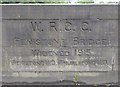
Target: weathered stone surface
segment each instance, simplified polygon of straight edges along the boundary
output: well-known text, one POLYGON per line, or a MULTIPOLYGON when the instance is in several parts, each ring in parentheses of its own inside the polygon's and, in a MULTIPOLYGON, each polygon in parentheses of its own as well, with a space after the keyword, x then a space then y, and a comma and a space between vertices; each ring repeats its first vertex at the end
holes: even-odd
POLYGON ((78 5, 69 6, 61 5, 36 5, 28 6, 22 5, 18 6, 14 5, 4 5, 2 8, 2 37, 2 42, 3 60, 2 58, 3 66, 3 82, 19 82, 29 80, 26 82, 47 82, 54 81, 69 80, 76 81, 76 77, 78 82, 84 82, 87 84, 99 84, 113 82, 118 82, 117 76, 118 66, 118 57, 117 53, 118 39, 118 25, 117 6, 104 6, 90 5, 86 6, 78 5), (34 79, 29 79, 30 76, 34 79))

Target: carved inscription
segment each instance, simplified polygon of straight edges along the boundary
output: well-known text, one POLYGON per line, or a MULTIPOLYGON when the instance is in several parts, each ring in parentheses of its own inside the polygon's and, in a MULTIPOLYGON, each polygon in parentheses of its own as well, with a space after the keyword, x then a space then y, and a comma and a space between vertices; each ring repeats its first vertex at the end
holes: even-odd
MULTIPOLYGON (((113 64, 112 60, 114 56, 113 54, 112 56, 112 52, 114 52, 114 48, 112 47, 113 43, 111 41, 112 36, 109 36, 109 32, 110 33, 108 28, 103 28, 97 27, 101 22, 101 24, 105 22, 100 21, 95 21, 96 22, 94 26, 93 27, 94 21, 87 20, 73 20, 69 19, 61 20, 54 20, 50 19, 52 20, 29 20, 21 22, 21 28, 15 28, 15 34, 10 37, 6 38, 10 40, 10 46, 9 50, 4 51, 9 55, 10 59, 9 58, 10 69, 14 70, 15 71, 32 71, 73 71, 73 68, 76 68, 76 71, 108 71, 113 70, 113 64), (109 51, 110 53, 111 51, 111 55, 107 55, 109 51), (107 31, 105 32, 101 32, 102 30, 107 31), (98 28, 100 29, 95 29, 98 28)), ((11 32, 14 28, 10 28, 11 32)))

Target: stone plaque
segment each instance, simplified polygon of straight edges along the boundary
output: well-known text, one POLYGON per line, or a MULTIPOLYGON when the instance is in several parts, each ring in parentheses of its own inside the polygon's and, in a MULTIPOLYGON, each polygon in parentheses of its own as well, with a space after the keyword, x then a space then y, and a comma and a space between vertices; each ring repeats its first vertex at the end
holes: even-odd
MULTIPOLYGON (((62 75, 66 77, 62 80, 71 79, 74 73, 76 73, 81 77, 85 78, 90 75, 91 78, 95 78, 96 74, 98 78, 103 72, 103 77, 107 73, 117 71, 117 63, 118 59, 117 55, 118 31, 117 20, 114 16, 118 13, 113 13, 109 12, 112 8, 116 8, 116 6, 105 6, 101 7, 97 6, 3 6, 2 35, 2 43, 3 61, 2 59, 3 65, 3 71, 5 75, 5 82, 7 77, 6 75, 19 78, 23 77, 24 79, 27 74, 29 77, 40 78, 40 73, 46 73, 50 75, 54 73, 58 75, 62 72, 62 75), (96 14, 98 13, 97 8, 102 10, 101 14, 96 14), (105 18, 106 14, 113 15, 105 18), (104 8, 108 10, 108 12, 104 12, 104 8), (87 8, 90 7, 90 9, 87 8)), ((99 80, 94 83, 104 83, 99 80)), ((114 80, 114 78, 116 83, 116 77, 114 77, 110 82, 114 80)), ((49 75, 45 77, 51 78, 49 75)), ((86 81, 92 83, 88 80, 84 80, 86 81)), ((53 78, 55 81, 57 79, 53 78)), ((45 80, 46 81, 49 79, 45 80)), ((105 80, 107 83, 106 79, 105 80)))

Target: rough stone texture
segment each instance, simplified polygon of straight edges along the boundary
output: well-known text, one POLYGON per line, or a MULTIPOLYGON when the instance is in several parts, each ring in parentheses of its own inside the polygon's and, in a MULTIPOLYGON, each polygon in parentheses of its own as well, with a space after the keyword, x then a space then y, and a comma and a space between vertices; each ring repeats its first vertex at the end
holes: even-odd
POLYGON ((48 84, 47 82, 52 84, 56 84, 58 80, 61 84, 74 84, 70 81, 79 82, 79 84, 94 84, 117 83, 118 81, 118 53, 117 47, 118 45, 118 9, 117 5, 71 5, 73 6, 67 5, 9 5, 3 5, 2 8, 2 46, 3 58, 2 60, 3 64, 2 69, 3 67, 3 82, 11 83, 14 82, 23 82, 28 83, 32 82, 33 83, 38 82, 35 84, 48 84), (86 62, 84 62, 87 61, 87 65, 86 62))

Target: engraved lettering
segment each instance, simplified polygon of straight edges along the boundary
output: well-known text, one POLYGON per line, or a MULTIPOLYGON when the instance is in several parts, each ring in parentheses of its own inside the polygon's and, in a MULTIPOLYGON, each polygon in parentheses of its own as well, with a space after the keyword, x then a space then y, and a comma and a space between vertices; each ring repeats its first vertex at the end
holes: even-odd
POLYGON ((50 31, 54 30, 57 31, 58 31, 56 27, 56 22, 50 22, 50 31))
POLYGON ((68 22, 66 22, 65 25, 65 30, 67 31, 71 31, 72 29, 72 23, 68 22))
POLYGON ((91 31, 91 29, 89 27, 89 23, 87 22, 83 22, 82 25, 82 30, 85 31, 91 31))
POLYGON ((34 31, 38 31, 39 32, 43 31, 43 29, 41 29, 41 22, 38 22, 34 21, 36 22, 33 21, 31 22, 30 22, 32 26, 32 30, 34 31))

